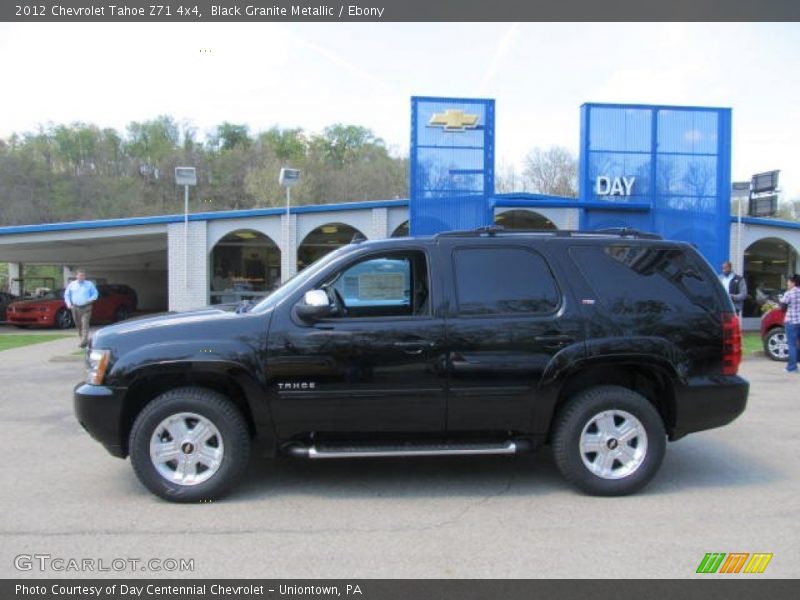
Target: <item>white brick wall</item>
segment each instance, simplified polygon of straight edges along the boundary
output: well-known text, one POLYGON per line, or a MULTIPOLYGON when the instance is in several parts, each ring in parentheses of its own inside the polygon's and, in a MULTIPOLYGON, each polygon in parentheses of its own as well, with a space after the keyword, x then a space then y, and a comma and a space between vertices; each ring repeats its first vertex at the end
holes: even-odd
MULTIPOLYGON (((733 268, 734 272, 740 274, 744 272, 744 253, 746 249, 745 236, 745 231, 748 226, 746 225, 739 226, 738 222, 730 225, 730 244, 728 256, 733 268)), ((716 269, 720 269, 722 265, 711 265, 716 269)))
POLYGON ((369 239, 381 239, 388 238, 392 233, 389 229, 389 213, 387 208, 372 208, 372 218, 371 231, 366 233, 369 239))
POLYGON ((567 230, 578 230, 580 226, 580 209, 575 209, 570 208, 568 209, 562 209, 566 214, 565 224, 563 228, 567 230))
POLYGON ((8 273, 8 289, 11 294, 17 295, 21 295, 21 286, 19 281, 14 281, 16 278, 17 280, 21 277, 22 269, 22 263, 7 263, 8 273))
POLYGON ((208 305, 209 274, 207 243, 207 221, 189 222, 188 233, 188 248, 184 244, 184 223, 170 224, 168 228, 168 238, 169 310, 186 310, 208 305), (188 257, 188 271, 186 267, 185 256, 188 257))
POLYGON ((281 251, 281 282, 287 281, 297 273, 297 214, 285 215, 284 213, 281 217, 281 239, 278 243, 281 251))

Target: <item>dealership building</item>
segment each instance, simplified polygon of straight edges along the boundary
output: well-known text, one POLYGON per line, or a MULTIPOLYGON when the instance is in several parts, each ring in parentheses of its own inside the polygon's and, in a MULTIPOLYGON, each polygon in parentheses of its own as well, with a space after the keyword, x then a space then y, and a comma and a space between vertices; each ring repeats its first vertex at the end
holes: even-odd
MULTIPOLYGON (((9 263, 9 290, 18 293, 23 264, 62 264, 65 282, 80 265, 93 278, 131 285, 137 292, 141 310, 182 310, 206 305, 261 297, 317 258, 359 236, 370 240, 500 224, 507 229, 582 229, 634 228, 694 244, 716 269, 729 257, 736 271, 746 275, 751 290, 758 285, 770 291, 785 288, 786 276, 799 270, 800 224, 750 216, 731 217, 731 199, 744 194, 752 207, 764 199, 774 201, 774 186, 742 185, 731 182, 731 110, 726 108, 593 104, 582 105, 578 199, 532 194, 494 194, 494 100, 414 97, 411 103, 411 130, 409 198, 335 204, 199 213, 96 221, 0 227, 0 261, 9 263)), ((756 305, 748 308, 751 317, 758 313, 756 305)))

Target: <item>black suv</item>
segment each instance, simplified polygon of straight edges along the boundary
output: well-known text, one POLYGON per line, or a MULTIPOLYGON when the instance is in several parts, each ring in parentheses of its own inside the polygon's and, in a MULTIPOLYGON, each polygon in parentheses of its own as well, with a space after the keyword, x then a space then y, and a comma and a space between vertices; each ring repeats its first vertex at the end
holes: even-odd
POLYGON ((730 301, 707 262, 691 246, 627 230, 601 233, 559 232, 505 232, 492 228, 434 236, 354 243, 330 253, 246 312, 210 309, 138 319, 98 330, 87 353, 87 381, 74 389, 75 410, 80 423, 116 457, 130 456, 136 475, 154 494, 173 501, 203 501, 227 492, 244 471, 252 447, 270 457, 278 454, 314 459, 393 456, 511 454, 550 444, 564 477, 589 494, 622 496, 642 488, 660 468, 667 440, 729 423, 744 411, 749 385, 737 375, 741 354, 740 327, 730 301))

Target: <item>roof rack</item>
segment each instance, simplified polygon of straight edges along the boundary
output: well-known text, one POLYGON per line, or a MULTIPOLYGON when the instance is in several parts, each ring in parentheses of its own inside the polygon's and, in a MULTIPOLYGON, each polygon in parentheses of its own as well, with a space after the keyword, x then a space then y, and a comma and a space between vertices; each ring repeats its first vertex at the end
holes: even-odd
POLYGON ((572 237, 576 238, 585 237, 615 237, 628 238, 662 240, 662 236, 648 232, 644 232, 634 228, 626 227, 607 228, 589 231, 536 229, 525 230, 519 229, 506 229, 498 224, 488 226, 482 226, 475 229, 441 232, 434 237, 494 237, 499 235, 506 236, 521 235, 519 234, 538 235, 548 237, 572 237))

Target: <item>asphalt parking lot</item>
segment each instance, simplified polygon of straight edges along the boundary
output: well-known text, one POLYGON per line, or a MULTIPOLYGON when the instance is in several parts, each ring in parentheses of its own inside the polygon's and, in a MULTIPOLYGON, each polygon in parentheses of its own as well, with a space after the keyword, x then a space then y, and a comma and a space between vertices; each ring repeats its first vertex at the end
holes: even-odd
POLYGON ((211 504, 173 505, 155 498, 138 483, 128 462, 111 457, 81 429, 72 414, 71 390, 84 374, 76 337, 0 352, 0 438, 5 442, 4 467, 0 472, 0 577, 60 577, 465 578, 605 578, 696 577, 695 570, 706 552, 767 552, 775 555, 762 576, 790 578, 800 576, 800 435, 800 377, 784 374, 781 366, 762 357, 746 357, 740 372, 752 383, 748 410, 734 424, 669 444, 663 468, 646 490, 633 497, 604 499, 579 495, 562 480, 548 451, 515 457, 396 459, 310 462, 288 459, 251 464, 247 480, 227 499, 211 504), (83 572, 52 569, 54 559, 94 560, 94 567, 126 564, 122 570, 83 572), (162 561, 149 566, 175 566, 167 559, 193 559, 193 571, 144 571, 129 559, 162 561), (48 555, 48 570, 40 570, 41 559, 32 560, 31 570, 19 570, 19 556, 48 555))

